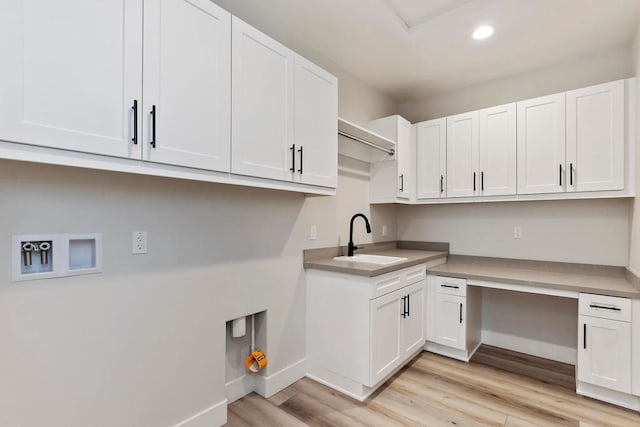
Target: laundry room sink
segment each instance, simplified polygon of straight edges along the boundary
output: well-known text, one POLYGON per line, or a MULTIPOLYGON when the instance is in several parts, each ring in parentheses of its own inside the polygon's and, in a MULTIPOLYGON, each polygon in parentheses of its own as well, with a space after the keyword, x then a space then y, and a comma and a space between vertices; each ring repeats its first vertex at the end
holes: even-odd
POLYGON ((334 257, 333 260, 346 261, 356 262, 380 265, 386 265, 408 260, 404 257, 385 256, 381 255, 365 254, 357 254, 353 256, 346 256, 334 257))

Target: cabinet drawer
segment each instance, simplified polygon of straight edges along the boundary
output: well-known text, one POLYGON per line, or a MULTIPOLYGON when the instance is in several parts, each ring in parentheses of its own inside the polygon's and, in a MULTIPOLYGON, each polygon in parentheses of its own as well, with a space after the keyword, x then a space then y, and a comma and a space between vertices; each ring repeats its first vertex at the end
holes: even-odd
POLYGON ((579 315, 629 322, 631 321, 631 299, 625 298, 581 293, 579 296, 579 315))
POLYGON ((466 296, 466 279, 445 277, 443 276, 436 276, 436 292, 440 294, 456 295, 461 296, 466 296))
POLYGON ((409 267, 374 277, 372 283, 372 299, 394 291, 410 284, 425 280, 426 276, 426 268, 424 264, 420 264, 420 265, 409 267))

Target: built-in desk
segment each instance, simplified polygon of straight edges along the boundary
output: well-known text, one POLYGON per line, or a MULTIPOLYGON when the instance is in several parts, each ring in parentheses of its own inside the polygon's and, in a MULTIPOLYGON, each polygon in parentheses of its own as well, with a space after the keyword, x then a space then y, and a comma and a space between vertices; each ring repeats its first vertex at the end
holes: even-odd
POLYGON ((576 389, 578 393, 640 411, 640 292, 637 279, 620 267, 586 265, 486 258, 450 255, 446 263, 428 268, 426 299, 426 337, 425 350, 468 361, 480 344, 484 343, 576 365, 576 389))
POLYGON ((623 267, 602 266, 567 263, 558 263, 524 260, 516 260, 450 255, 446 263, 428 269, 430 274, 461 278, 466 279, 469 285, 488 287, 578 299, 578 293, 590 293, 631 298, 640 298, 640 290, 634 280, 628 280, 628 275, 623 267))

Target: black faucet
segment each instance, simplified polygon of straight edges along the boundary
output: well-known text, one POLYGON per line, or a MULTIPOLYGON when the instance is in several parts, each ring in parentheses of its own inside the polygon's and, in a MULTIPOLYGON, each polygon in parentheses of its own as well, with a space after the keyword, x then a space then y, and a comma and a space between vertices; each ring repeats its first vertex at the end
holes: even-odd
POLYGON ((371 229, 369 221, 365 215, 361 213, 357 213, 351 218, 350 225, 350 239, 348 245, 348 256, 354 256, 354 250, 360 249, 354 245, 353 240, 353 227, 354 221, 357 217, 361 217, 364 219, 367 233, 371 234, 371 229))

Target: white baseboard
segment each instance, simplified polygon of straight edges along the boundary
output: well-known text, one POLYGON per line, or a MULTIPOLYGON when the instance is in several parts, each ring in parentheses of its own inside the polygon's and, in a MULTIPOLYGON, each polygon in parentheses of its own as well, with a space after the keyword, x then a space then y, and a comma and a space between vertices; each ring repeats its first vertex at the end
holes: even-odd
POLYGON ((480 344, 478 344, 474 350, 470 354, 465 350, 461 350, 455 349, 435 343, 427 341, 424 346, 424 350, 430 352, 434 353, 458 360, 465 362, 469 361, 472 354, 476 351, 480 344))
POLYGON ((284 389, 295 382, 305 377, 307 370, 307 366, 306 359, 302 359, 292 364, 269 376, 256 375, 254 376, 255 392, 266 398, 270 397, 284 389))
POLYGON ((368 396, 372 394, 375 389, 363 385, 355 381, 333 372, 323 367, 310 362, 307 365, 307 372, 306 376, 311 379, 359 401, 364 401, 368 396))
POLYGON ((225 384, 225 394, 228 405, 243 397, 249 394, 255 390, 255 376, 248 374, 242 376, 225 384))
POLYGON ((208 427, 221 426, 227 423, 227 399, 225 399, 198 413, 175 425, 174 427, 208 427))
POLYGON ((482 335, 481 342, 485 344, 527 354, 543 358, 570 364, 575 365, 577 360, 577 352, 576 348, 563 346, 547 342, 529 339, 488 330, 482 330, 482 335))
POLYGON ((576 393, 582 395, 604 401, 612 404, 624 407, 631 410, 640 411, 640 398, 632 395, 608 389, 579 381, 576 382, 576 393))

